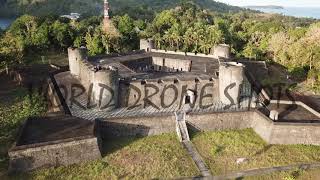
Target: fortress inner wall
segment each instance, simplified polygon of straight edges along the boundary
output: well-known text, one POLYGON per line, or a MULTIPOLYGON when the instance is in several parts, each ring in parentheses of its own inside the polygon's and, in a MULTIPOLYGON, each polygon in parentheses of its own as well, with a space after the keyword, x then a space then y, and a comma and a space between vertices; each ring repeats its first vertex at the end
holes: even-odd
POLYGON ((141 58, 129 60, 122 62, 122 64, 123 64, 132 70, 136 72, 147 71, 145 70, 150 70, 152 65, 152 57, 143 57, 145 58, 141 58))
POLYGON ((170 72, 174 72, 178 71, 189 72, 191 69, 191 60, 177 59, 163 57, 153 56, 151 57, 135 59, 134 59, 122 62, 124 65, 137 72, 150 71, 152 70, 157 71, 170 72))
POLYGON ((94 66, 88 62, 84 60, 79 62, 80 71, 79 75, 79 79, 81 83, 88 92, 90 86, 93 82, 94 76, 94 72, 93 70, 94 66))
POLYGON ((196 79, 185 80, 171 79, 170 80, 164 79, 163 80, 159 79, 160 80, 139 80, 133 81, 129 83, 123 82, 120 83, 119 96, 119 103, 121 107, 126 107, 133 108, 137 107, 146 108, 150 106, 157 109, 165 109, 173 107, 178 107, 182 108, 187 103, 186 100, 187 92, 188 90, 194 93, 195 98, 195 102, 190 102, 190 106, 204 107, 212 105, 213 102, 218 101, 218 88, 216 84, 216 80, 198 80, 196 83, 196 79))
POLYGON ((189 72, 191 68, 191 60, 186 60, 169 58, 159 57, 155 56, 153 57, 152 58, 152 62, 155 68, 155 70, 161 71, 180 71, 189 72))

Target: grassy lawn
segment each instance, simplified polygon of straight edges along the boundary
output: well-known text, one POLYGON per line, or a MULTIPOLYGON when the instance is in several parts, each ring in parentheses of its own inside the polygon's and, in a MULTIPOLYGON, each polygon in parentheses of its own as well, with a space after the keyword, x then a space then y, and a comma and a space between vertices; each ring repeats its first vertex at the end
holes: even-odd
POLYGON ((155 136, 138 139, 136 138, 118 138, 111 140, 105 140, 104 148, 105 150, 105 155, 103 159, 94 162, 66 167, 53 168, 40 170, 26 175, 19 175, 13 178, 17 178, 44 179, 117 179, 121 178, 130 179, 148 179, 159 178, 164 179, 188 176, 197 176, 199 173, 191 159, 178 141, 175 134, 165 134, 163 135, 155 136))
POLYGON ((0 103, 0 162, 0 179, 7 173, 8 159, 7 153, 9 149, 12 145, 14 141, 19 127, 22 123, 26 119, 31 116, 41 115, 45 110, 45 106, 41 100, 40 96, 35 95, 31 96, 31 97, 27 95, 26 90, 22 88, 17 88, 17 90, 10 93, 17 92, 11 96, 14 99, 10 99, 10 102, 4 103, 0 103))
POLYGON ((29 116, 33 116, 40 115, 45 112, 46 107, 41 97, 35 93, 29 96, 27 89, 19 86, 3 73, 0 73, 0 128, 0 180, 7 173, 8 159, 7 153, 9 149, 12 145, 15 140, 16 135, 19 127, 29 116))
POLYGON ((241 170, 246 170, 256 168, 279 166, 302 163, 310 163, 320 161, 320 146, 292 145, 268 145, 251 129, 244 130, 211 132, 193 134, 192 141, 214 175, 220 175, 238 171, 241 170), (238 165, 236 162, 238 158, 247 158, 248 161, 238 165))
POLYGON ((315 169, 313 170, 295 170, 283 172, 274 173, 260 176, 256 176, 248 177, 244 178, 244 180, 268 180, 272 179, 283 180, 314 180, 319 179, 320 175, 320 171, 319 169, 315 169))

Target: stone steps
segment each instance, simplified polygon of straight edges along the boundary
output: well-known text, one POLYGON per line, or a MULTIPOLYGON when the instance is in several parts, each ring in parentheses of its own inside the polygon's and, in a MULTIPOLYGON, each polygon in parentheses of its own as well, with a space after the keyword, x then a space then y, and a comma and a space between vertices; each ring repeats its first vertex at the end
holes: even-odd
POLYGON ((190 140, 187 127, 185 117, 186 117, 186 113, 183 111, 177 111, 179 112, 175 112, 176 119, 176 123, 177 129, 178 137, 180 137, 180 140, 183 141, 190 141, 190 140))
POLYGON ((178 125, 181 133, 182 141, 190 141, 190 140, 187 128, 186 123, 185 121, 182 121, 178 122, 178 125))
POLYGON ((201 174, 204 177, 212 176, 209 170, 204 162, 202 158, 195 148, 194 149, 193 145, 191 141, 183 141, 182 143, 184 147, 195 163, 201 174))
POLYGON ((190 140, 187 126, 186 121, 186 112, 184 111, 177 111, 179 112, 175 112, 177 127, 177 134, 182 144, 189 154, 203 177, 207 177, 212 176, 210 172, 202 158, 195 148, 190 140))

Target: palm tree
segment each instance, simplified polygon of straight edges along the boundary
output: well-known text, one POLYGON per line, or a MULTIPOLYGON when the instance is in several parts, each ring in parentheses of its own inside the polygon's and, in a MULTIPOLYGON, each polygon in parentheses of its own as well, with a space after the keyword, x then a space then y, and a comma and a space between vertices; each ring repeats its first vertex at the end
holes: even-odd
POLYGON ((163 37, 164 41, 168 44, 169 44, 169 48, 173 48, 174 46, 174 40, 172 40, 173 38, 172 37, 172 33, 171 35, 170 31, 166 31, 164 36, 163 37))
POLYGON ((110 54, 111 39, 109 35, 107 34, 103 34, 102 37, 102 41, 103 45, 106 50, 106 53, 109 54, 110 54))
POLYGON ((212 47, 210 42, 209 39, 203 39, 200 43, 200 47, 199 48, 203 53, 208 54, 209 54, 210 50, 212 47))
POLYGON ((156 44, 156 48, 161 49, 161 47, 163 40, 161 37, 160 33, 156 33, 153 37, 154 40, 156 44))
POLYGON ((185 51, 187 51, 192 48, 193 44, 193 35, 192 35, 194 30, 191 26, 190 28, 188 28, 186 32, 183 36, 184 48, 185 51))
POLYGON ((195 27, 193 32, 191 36, 195 46, 194 45, 193 52, 198 52, 199 48, 199 44, 201 40, 205 38, 205 34, 204 29, 205 29, 202 23, 198 22, 196 24, 195 22, 195 27))
POLYGON ((208 29, 208 36, 210 37, 208 37, 212 46, 216 46, 214 45, 221 43, 223 39, 223 35, 222 31, 217 28, 216 26, 212 25, 213 26, 209 26, 208 29))
POLYGON ((180 44, 183 39, 182 34, 183 34, 183 30, 181 24, 177 23, 175 23, 170 30, 171 30, 172 34, 172 38, 174 39, 176 45, 176 49, 179 50, 180 48, 180 44))

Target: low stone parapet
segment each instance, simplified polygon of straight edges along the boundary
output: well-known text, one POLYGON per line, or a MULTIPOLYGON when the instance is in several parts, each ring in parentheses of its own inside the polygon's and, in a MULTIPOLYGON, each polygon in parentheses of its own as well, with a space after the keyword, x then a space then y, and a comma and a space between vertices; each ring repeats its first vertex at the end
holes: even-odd
POLYGON ((101 158, 98 139, 96 135, 94 123, 75 117, 61 115, 63 116, 34 117, 27 120, 22 127, 16 142, 13 147, 9 150, 8 154, 10 159, 9 164, 9 172, 24 172, 42 168, 64 166, 95 160, 101 158))

